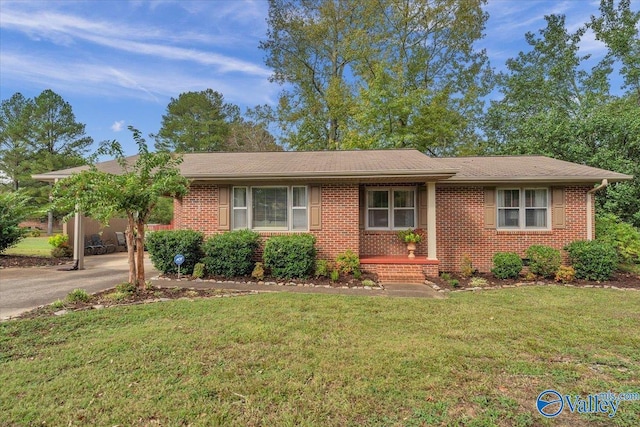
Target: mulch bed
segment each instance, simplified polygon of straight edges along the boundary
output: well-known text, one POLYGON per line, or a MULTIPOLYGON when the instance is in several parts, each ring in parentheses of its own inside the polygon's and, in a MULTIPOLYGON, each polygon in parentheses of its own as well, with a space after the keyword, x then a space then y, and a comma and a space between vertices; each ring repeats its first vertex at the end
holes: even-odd
MULTIPOLYGON (((363 287, 364 280, 370 280, 377 284, 377 274, 363 273, 360 279, 355 279, 351 276, 341 274, 338 280, 334 282, 329 278, 323 277, 304 279, 296 279, 286 280, 267 277, 260 281, 248 276, 229 277, 215 276, 207 276, 200 280, 205 281, 209 281, 221 283, 227 282, 244 283, 251 283, 255 284, 259 282, 261 284, 266 283, 280 285, 298 285, 311 284, 315 286, 324 287, 330 286, 336 288, 347 287, 352 288, 363 287)), ((160 278, 170 280, 178 280, 178 275, 174 273, 160 275, 160 278)), ((185 281, 198 280, 191 276, 182 274, 180 278, 185 281)))
MULTIPOLYGON (((444 289, 465 289, 472 288, 471 282, 474 276, 484 278, 488 282, 487 286, 495 287, 502 286, 510 286, 518 284, 534 284, 538 282, 562 284, 551 279, 546 279, 538 278, 534 280, 527 280, 523 277, 516 279, 498 279, 489 273, 477 273, 468 278, 463 276, 458 273, 448 273, 451 277, 459 282, 459 285, 454 288, 450 283, 441 277, 435 278, 429 278, 429 280, 444 289)), ((576 279, 568 284, 572 286, 581 287, 606 286, 610 287, 614 286, 618 288, 631 288, 640 289, 640 276, 635 274, 620 272, 616 272, 609 281, 600 282, 583 280, 576 279)))
POLYGON ((29 267, 50 266, 72 264, 73 260, 69 258, 55 258, 47 257, 27 256, 5 255, 0 255, 0 268, 12 268, 16 267, 25 268, 29 267))

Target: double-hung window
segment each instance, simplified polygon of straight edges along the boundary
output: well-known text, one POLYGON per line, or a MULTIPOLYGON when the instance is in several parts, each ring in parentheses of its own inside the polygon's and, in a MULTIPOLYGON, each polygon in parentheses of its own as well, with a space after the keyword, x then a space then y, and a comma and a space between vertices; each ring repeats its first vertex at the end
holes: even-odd
POLYGON ((266 186, 264 187, 233 187, 233 229, 240 229, 247 228, 259 230, 308 230, 307 199, 307 186, 266 186))
POLYGON ((549 222, 549 193, 547 189, 543 188, 521 188, 517 189, 498 189, 497 195, 498 228, 507 229, 547 229, 549 222))
POLYGON ((366 195, 366 229, 372 229, 385 230, 414 228, 416 223, 416 191, 412 188, 372 188, 367 190, 366 195))

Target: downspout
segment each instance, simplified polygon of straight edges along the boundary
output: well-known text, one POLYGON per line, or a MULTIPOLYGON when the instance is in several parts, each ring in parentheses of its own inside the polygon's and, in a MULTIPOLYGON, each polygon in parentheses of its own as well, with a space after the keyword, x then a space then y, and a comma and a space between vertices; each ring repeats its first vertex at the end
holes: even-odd
POLYGON ((593 240, 593 194, 599 190, 605 188, 608 184, 608 179, 603 179, 600 185, 592 189, 587 192, 586 204, 587 220, 587 240, 593 240))

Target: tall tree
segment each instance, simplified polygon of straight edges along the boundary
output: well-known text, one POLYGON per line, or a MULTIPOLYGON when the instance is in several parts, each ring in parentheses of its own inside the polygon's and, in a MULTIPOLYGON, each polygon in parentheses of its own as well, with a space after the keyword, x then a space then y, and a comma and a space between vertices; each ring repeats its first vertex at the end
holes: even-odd
POLYGON ((201 152, 222 151, 230 130, 230 123, 236 121, 240 115, 239 108, 233 104, 225 103, 223 95, 211 89, 207 89, 203 91, 182 93, 176 98, 172 98, 167 107, 166 113, 162 118, 162 125, 160 131, 155 136, 157 149, 179 152, 201 152))
MULTIPOLYGON (((499 154, 540 154, 635 175, 633 182, 617 183, 608 187, 605 198, 598 198, 604 211, 612 213, 640 227, 640 110, 633 90, 621 97, 611 96, 608 79, 613 71, 614 55, 609 55, 589 70, 584 63, 590 57, 579 55, 579 44, 587 27, 578 28, 574 33, 567 32, 563 15, 546 16, 547 26, 540 31, 540 38, 529 32, 525 37, 531 49, 506 62, 508 70, 497 77, 503 99, 491 103, 484 126, 487 137, 487 150, 499 154)), ((609 40, 628 39, 628 25, 610 23, 609 28, 619 28, 621 33, 609 33, 609 40)), ((607 0, 603 0, 603 5, 608 5, 607 0)))
POLYGON ((477 142, 475 124, 483 106, 481 99, 491 88, 491 74, 485 53, 474 49, 474 43, 481 38, 487 16, 481 9, 484 0, 369 0, 357 2, 334 0, 307 0, 299 2, 283 0, 270 0, 268 40, 260 45, 268 53, 266 62, 274 71, 272 80, 289 86, 281 94, 278 114, 288 144, 297 149, 412 147, 437 154, 458 152, 462 141, 477 142))
POLYGON ((146 143, 139 131, 130 126, 134 139, 138 146, 138 156, 133 160, 126 158, 119 143, 115 141, 104 141, 96 154, 114 156, 122 169, 121 174, 110 174, 98 170, 94 163, 89 170, 73 175, 58 182, 54 187, 54 203, 60 208, 72 213, 79 210, 104 223, 117 214, 125 214, 128 220, 128 225, 125 232, 127 242, 129 266, 129 282, 141 289, 145 289, 144 250, 145 226, 161 196, 178 197, 187 193, 188 181, 180 175, 178 167, 182 159, 166 151, 150 152, 146 143))
POLYGON ((0 108, 0 171, 8 181, 10 188, 15 191, 22 187, 25 181, 29 182, 31 173, 31 161, 34 154, 31 143, 30 128, 30 119, 33 108, 33 101, 16 92, 11 98, 2 101, 0 108))

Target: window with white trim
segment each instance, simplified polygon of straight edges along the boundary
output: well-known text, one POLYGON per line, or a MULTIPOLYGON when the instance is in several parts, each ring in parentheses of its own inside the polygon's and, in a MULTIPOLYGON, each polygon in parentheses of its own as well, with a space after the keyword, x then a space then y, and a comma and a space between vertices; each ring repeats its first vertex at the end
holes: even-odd
POLYGON ((232 224, 233 229, 239 229, 248 228, 258 230, 286 230, 304 231, 308 229, 307 186, 262 186, 258 187, 233 187, 233 204, 232 209, 233 213, 232 224))
POLYGON ((415 188, 399 187, 401 188, 371 188, 366 190, 366 228, 376 230, 393 230, 400 229, 415 228, 416 224, 416 193, 415 188))
POLYGON ((549 191, 545 188, 519 188, 515 189, 497 189, 497 202, 498 228, 505 229, 549 229, 549 218, 550 213, 549 206, 549 191))

